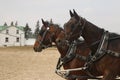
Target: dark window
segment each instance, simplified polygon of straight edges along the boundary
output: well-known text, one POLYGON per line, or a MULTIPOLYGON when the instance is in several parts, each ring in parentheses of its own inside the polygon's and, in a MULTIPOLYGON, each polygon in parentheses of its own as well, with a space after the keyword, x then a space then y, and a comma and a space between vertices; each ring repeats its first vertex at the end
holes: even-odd
POLYGON ((9 34, 9 30, 6 30, 6 34, 9 34))
POLYGON ((19 38, 16 38, 16 42, 19 42, 19 38))
POLYGON ((5 42, 9 42, 9 40, 7 36, 5 39, 5 42))
POLYGON ((16 34, 19 34, 19 30, 18 31, 17 29, 16 34))

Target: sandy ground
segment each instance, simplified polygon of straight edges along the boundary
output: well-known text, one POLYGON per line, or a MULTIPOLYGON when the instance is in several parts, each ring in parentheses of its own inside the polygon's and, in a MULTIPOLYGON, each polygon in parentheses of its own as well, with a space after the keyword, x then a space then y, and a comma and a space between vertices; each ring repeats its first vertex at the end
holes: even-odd
POLYGON ((59 55, 58 51, 54 48, 50 48, 41 52, 42 53, 37 53, 33 51, 32 47, 3 47, 5 48, 0 48, 0 80, 66 80, 62 78, 56 74, 55 73, 55 69, 58 57, 59 57, 59 55))

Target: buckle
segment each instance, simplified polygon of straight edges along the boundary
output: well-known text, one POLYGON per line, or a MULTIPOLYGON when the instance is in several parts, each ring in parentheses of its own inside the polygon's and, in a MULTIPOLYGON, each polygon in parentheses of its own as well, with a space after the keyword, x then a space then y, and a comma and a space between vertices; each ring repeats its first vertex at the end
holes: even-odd
POLYGON ((93 61, 97 60, 96 59, 96 56, 94 56, 90 59, 93 61))

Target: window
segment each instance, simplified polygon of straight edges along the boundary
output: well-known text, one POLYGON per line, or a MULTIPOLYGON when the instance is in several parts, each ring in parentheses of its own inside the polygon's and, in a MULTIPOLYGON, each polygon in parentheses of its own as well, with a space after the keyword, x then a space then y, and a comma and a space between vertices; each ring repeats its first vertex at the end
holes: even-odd
POLYGON ((6 30, 6 34, 9 34, 9 30, 6 30))
POLYGON ((16 41, 17 42, 19 42, 19 38, 17 36, 16 41))
POLYGON ((19 30, 18 31, 17 29, 16 34, 19 34, 19 30))
POLYGON ((5 39, 5 42, 9 42, 9 40, 7 36, 5 39))

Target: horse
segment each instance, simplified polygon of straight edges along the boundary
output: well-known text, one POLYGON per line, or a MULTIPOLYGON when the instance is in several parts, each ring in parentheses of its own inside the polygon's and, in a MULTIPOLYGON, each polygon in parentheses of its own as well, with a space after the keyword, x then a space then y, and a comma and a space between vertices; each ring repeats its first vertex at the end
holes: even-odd
MULTIPOLYGON (((59 26, 59 25, 47 22, 48 21, 44 21, 42 18, 42 21, 43 25, 37 38, 36 39, 35 43, 34 44, 34 51, 39 52, 40 52, 44 49, 48 47, 44 47, 42 46, 47 46, 52 44, 53 41, 55 43, 58 50, 60 54, 60 58, 62 59, 66 59, 67 58, 67 62, 66 60, 64 65, 63 63, 63 67, 66 71, 66 69, 72 69, 82 67, 84 65, 84 61, 81 60, 85 60, 85 59, 81 58, 77 58, 81 56, 79 56, 80 53, 84 53, 83 57, 84 56, 86 56, 90 51, 90 49, 88 48, 82 47, 87 45, 83 44, 85 43, 80 43, 79 47, 78 48, 80 49, 76 49, 75 53, 79 55, 77 55, 78 57, 74 57, 71 59, 72 58, 68 59, 70 58, 66 57, 69 47, 67 44, 67 43, 63 45, 62 46, 57 43, 58 37, 64 37, 64 33, 65 34, 62 28, 60 27, 59 26), (81 63, 80 60, 82 61, 81 63)), ((78 80, 87 80, 88 76, 90 79, 89 75, 86 74, 86 71, 81 71, 77 70, 79 71, 71 71, 69 75, 69 76, 66 77, 67 80, 76 80, 76 78, 78 78, 78 80), (76 77, 76 76, 80 76, 80 77, 76 77), (71 76, 72 75, 74 76, 71 76)), ((94 68, 94 73, 96 72, 94 68)), ((67 56, 71 57, 69 55, 67 56)))
MULTIPOLYGON (((76 46, 76 51, 72 54, 76 54, 81 55, 79 56, 87 59, 79 59, 79 62, 76 64, 78 64, 82 63, 83 64, 77 67, 84 67, 85 62, 89 59, 87 58, 91 58, 87 55, 90 55, 91 52, 87 45, 83 39, 77 39, 77 42, 75 46, 76 46), (89 52, 86 52, 87 51, 89 52)), ((95 65, 91 65, 93 66, 89 69, 91 70, 85 70, 86 74, 84 74, 90 76, 90 77, 86 79, 101 79, 102 75, 102 73, 97 70, 97 64, 93 64, 95 65), (93 72, 88 72, 91 71, 93 72), (101 77, 96 77, 99 76, 101 77)), ((70 42, 71 43, 68 42, 66 42, 66 38, 65 31, 62 31, 57 38, 56 41, 59 46, 64 46, 64 44, 66 44, 70 46, 70 43, 72 44, 74 44, 70 42)))
POLYGON ((90 49, 92 53, 92 57, 93 56, 90 60, 90 61, 87 62, 87 66, 93 65, 97 65, 97 69, 101 74, 102 72, 103 78, 100 80, 115 80, 116 76, 119 76, 120 74, 120 68, 119 70, 120 62, 120 35, 116 33, 112 33, 103 29, 104 28, 101 28, 88 21, 84 18, 78 15, 76 11, 73 8, 73 13, 70 9, 69 13, 70 11, 70 16, 71 16, 70 20, 65 23, 64 27, 66 38, 66 40, 71 41, 72 41, 80 37, 81 36, 83 37, 86 43, 90 49))
MULTIPOLYGON (((41 31, 40 29, 38 36, 37 34, 36 40, 34 44, 33 48, 35 52, 41 52, 43 50, 52 46, 52 40, 51 39, 53 38, 46 36, 47 31, 48 33, 47 29, 49 29, 44 26, 46 26, 50 23, 48 21, 44 22, 43 18, 42 20, 43 25, 44 24, 41 28, 41 31), (44 39, 47 37, 48 37, 48 39, 44 39)), ((51 35, 50 34, 50 36, 51 36, 51 35)))

